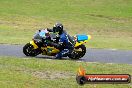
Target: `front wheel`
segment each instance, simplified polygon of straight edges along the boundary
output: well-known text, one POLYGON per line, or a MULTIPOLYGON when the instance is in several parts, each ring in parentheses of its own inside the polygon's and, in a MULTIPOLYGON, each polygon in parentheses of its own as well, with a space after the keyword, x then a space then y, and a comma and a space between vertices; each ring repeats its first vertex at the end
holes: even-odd
POLYGON ((29 43, 27 43, 23 48, 23 53, 27 56, 34 56, 32 57, 39 55, 35 52, 37 51, 32 47, 34 46, 29 43))
POLYGON ((73 59, 77 59, 81 58, 85 55, 86 51, 86 49, 85 45, 81 45, 77 47, 76 47, 73 52, 73 54, 69 55, 69 58, 73 59))

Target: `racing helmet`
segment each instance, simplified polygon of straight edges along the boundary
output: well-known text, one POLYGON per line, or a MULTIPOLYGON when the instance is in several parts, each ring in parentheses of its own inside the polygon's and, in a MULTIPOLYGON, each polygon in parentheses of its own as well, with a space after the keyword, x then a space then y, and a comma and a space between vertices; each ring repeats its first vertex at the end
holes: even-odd
POLYGON ((56 23, 53 27, 53 32, 55 33, 59 33, 57 34, 61 35, 63 31, 63 25, 60 23, 56 23))

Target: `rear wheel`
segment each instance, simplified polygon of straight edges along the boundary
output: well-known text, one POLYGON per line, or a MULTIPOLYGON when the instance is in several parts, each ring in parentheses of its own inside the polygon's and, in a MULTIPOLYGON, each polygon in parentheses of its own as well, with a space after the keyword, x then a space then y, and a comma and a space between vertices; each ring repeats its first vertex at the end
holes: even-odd
POLYGON ((33 57, 38 55, 36 51, 33 46, 34 45, 32 45, 29 43, 27 43, 23 48, 23 53, 27 56, 33 56, 33 57))
POLYGON ((86 51, 86 49, 85 45, 81 45, 75 48, 73 53, 69 55, 69 58, 73 59, 77 59, 81 58, 85 55, 86 51))

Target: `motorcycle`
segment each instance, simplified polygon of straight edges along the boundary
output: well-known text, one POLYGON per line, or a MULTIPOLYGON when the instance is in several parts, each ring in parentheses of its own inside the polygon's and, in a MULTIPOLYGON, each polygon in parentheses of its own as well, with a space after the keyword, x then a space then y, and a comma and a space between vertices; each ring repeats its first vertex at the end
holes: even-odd
MULTIPOLYGON (((40 54, 50 56, 55 56, 58 52, 59 54, 60 50, 52 46, 46 45, 45 43, 50 40, 50 41, 55 42, 57 42, 57 37, 55 33, 51 32, 43 31, 39 30, 34 36, 32 40, 23 47, 23 52, 26 56, 30 56, 34 57, 40 54), (43 35, 43 39, 42 37, 43 35), (47 37, 48 35, 48 39, 47 37)), ((77 59, 81 58, 85 55, 86 51, 86 46, 84 45, 87 41, 91 39, 91 36, 89 35, 76 35, 71 37, 69 34, 68 37, 72 42, 74 44, 74 48, 73 53, 68 55, 69 58, 73 59, 77 59)))

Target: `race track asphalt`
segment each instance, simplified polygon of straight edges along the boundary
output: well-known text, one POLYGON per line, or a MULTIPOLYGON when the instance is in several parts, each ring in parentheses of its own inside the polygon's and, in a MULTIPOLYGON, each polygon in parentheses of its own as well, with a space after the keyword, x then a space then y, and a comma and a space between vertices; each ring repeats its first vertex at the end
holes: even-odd
MULTIPOLYGON (((87 51, 86 55, 82 58, 81 57, 80 61, 93 62, 109 63, 119 63, 132 64, 132 50, 116 50, 112 49, 114 50, 110 49, 87 49, 87 51)), ((24 56, 22 49, 23 51, 23 45, 14 45, 4 44, 0 44, 0 56, 9 56, 22 57, 26 58, 25 54, 24 56)), ((39 55, 35 58, 40 58, 45 59, 50 58, 48 59, 52 58, 51 59, 54 57, 50 57, 39 55)))

